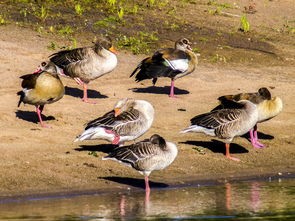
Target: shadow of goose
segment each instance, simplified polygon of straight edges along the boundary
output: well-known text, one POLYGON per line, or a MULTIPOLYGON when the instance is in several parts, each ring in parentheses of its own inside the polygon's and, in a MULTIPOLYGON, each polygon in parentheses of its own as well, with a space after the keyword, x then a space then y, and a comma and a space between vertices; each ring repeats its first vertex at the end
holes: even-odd
MULTIPOLYGON (((142 88, 132 88, 128 89, 136 93, 145 93, 162 94, 167 94, 167 96, 170 92, 170 86, 159 87, 157 86, 148 86, 150 87, 142 88)), ((186 90, 177 88, 178 87, 174 87, 175 96, 176 95, 178 95, 189 94, 190 92, 186 90)))
MULTIPOLYGON (((144 179, 139 179, 135 178, 123 177, 109 176, 107 177, 98 177, 98 179, 102 179, 118 183, 128 185, 133 187, 145 189, 145 184, 144 179)), ((154 182, 150 180, 149 181, 150 187, 153 188, 165 188, 169 186, 168 184, 158 182, 154 182)))
POLYGON ((108 144, 101 144, 97 145, 80 145, 80 147, 78 148, 73 149, 76 151, 95 151, 99 152, 108 153, 112 152, 117 146, 118 148, 118 145, 108 144))
MULTIPOLYGON (((78 97, 82 98, 83 96, 83 90, 82 90, 78 88, 73 87, 65 86, 65 94, 73 97, 78 97)), ((98 98, 102 99, 104 98, 108 98, 108 96, 104 95, 99 92, 95 91, 97 90, 88 89, 87 92, 88 98, 98 98)))
MULTIPOLYGON (((17 118, 30 122, 36 123, 38 124, 39 122, 38 117, 36 112, 32 111, 25 111, 19 110, 15 112, 17 118)), ((43 121, 55 120, 55 117, 51 116, 46 116, 42 114, 41 115, 43 121)))
MULTIPOLYGON (((179 143, 186 144, 196 146, 200 146, 210 150, 211 151, 215 153, 221 153, 225 154, 225 144, 222 142, 218 140, 213 139, 210 141, 189 141, 181 142, 179 143)), ((233 153, 248 153, 249 151, 245 148, 242 146, 235 143, 231 143, 230 146, 230 152, 233 153)))

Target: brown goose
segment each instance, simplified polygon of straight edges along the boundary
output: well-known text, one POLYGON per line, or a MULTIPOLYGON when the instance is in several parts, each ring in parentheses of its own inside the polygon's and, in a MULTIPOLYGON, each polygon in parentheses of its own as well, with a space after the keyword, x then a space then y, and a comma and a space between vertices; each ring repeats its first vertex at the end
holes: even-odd
POLYGON ((195 132, 199 132, 204 133, 211 136, 215 136, 221 139, 224 139, 226 143, 226 157, 233 160, 239 161, 239 159, 230 156, 230 144, 234 137, 242 135, 248 132, 254 127, 257 122, 258 118, 258 111, 256 105, 249 101, 245 100, 242 100, 237 103, 232 101, 228 101, 228 106, 231 105, 231 108, 225 109, 219 109, 211 111, 211 112, 199 115, 191 119, 191 125, 180 133, 195 132))
POLYGON ((48 71, 49 69, 57 71, 59 74, 68 76, 74 79, 79 85, 83 85, 83 97, 82 99, 84 102, 93 103, 88 100, 87 91, 87 86, 89 82, 98 78, 114 70, 117 65, 117 58, 115 54, 115 51, 112 45, 110 38, 99 38, 92 47, 86 47, 60 51, 51 55, 50 57, 50 61, 45 67, 41 67, 42 70, 48 71))
POLYGON ((20 97, 19 101, 18 106, 19 107, 21 103, 35 105, 39 120, 42 127, 49 127, 43 123, 41 115, 45 104, 49 104, 55 102, 59 100, 64 96, 65 90, 63 85, 60 79, 56 73, 52 73, 41 71, 42 72, 20 76, 23 80, 21 85, 23 90, 17 93, 20 97))
POLYGON ((130 76, 131 77, 136 74, 135 78, 137 82, 147 79, 152 79, 153 84, 155 84, 158 77, 167 77, 171 78, 170 97, 175 97, 174 92, 174 81, 178 78, 182 77, 191 73, 195 70, 198 62, 197 56, 192 50, 191 43, 187 38, 182 38, 175 42, 175 48, 169 48, 163 49, 156 51, 153 55, 142 60, 130 76))
POLYGON ((154 109, 152 105, 148 102, 144 100, 137 100, 126 98, 118 101, 115 106, 114 109, 100 117, 89 122, 86 126, 85 130, 82 134, 77 137, 75 141, 91 140, 96 139, 102 139, 110 141, 113 144, 123 145, 124 142, 136 139, 142 135, 151 127, 154 117, 154 109))
MULTIPOLYGON (((217 107, 218 108, 223 107, 226 100, 240 101, 241 100, 248 100, 257 105, 258 113, 258 120, 257 124, 268 120, 276 116, 282 111, 283 107, 283 103, 280 97, 272 97, 270 92, 267 88, 263 87, 262 87, 255 93, 241 93, 234 95, 227 95, 219 97, 218 99, 221 103, 221 106, 217 107)), ((260 148, 264 147, 264 145, 258 141, 257 129, 257 125, 256 123, 253 130, 250 130, 250 138, 252 145, 256 148, 260 148)))
POLYGON ((168 166, 174 161, 178 153, 177 147, 174 143, 165 141, 164 138, 156 134, 154 134, 147 140, 142 141, 129 146, 119 147, 113 151, 103 158, 104 161, 109 159, 117 161, 133 168, 143 175, 145 176, 145 189, 148 196, 150 192, 148 177, 152 171, 165 169, 168 166))

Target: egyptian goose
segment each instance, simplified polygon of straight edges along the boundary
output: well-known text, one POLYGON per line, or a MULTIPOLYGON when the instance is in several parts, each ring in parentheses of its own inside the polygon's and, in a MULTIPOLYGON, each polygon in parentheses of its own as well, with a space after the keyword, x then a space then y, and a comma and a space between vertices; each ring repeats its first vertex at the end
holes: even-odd
POLYGON ((21 76, 23 80, 21 85, 23 89, 16 94, 20 96, 18 107, 19 107, 21 103, 34 105, 36 106, 36 110, 40 123, 42 127, 49 127, 43 123, 41 115, 45 104, 49 104, 55 102, 59 100, 64 96, 65 90, 64 86, 59 77, 56 73, 52 73, 43 71, 40 72, 21 76))
MULTIPOLYGON (((272 97, 270 92, 267 88, 263 87, 262 87, 255 93, 241 93, 234 95, 228 95, 222 96, 217 99, 221 102, 221 106, 223 106, 224 101, 229 100, 237 101, 242 100, 248 100, 257 105, 258 113, 258 120, 257 124, 268 120, 276 116, 282 111, 283 107, 283 103, 280 97, 272 97)), ((256 123, 253 130, 250 130, 250 139, 253 147, 257 148, 261 148, 265 146, 264 145, 258 141, 257 129, 257 125, 256 123)))
POLYGON ((174 81, 178 78, 182 77, 191 73, 195 70, 198 62, 197 56, 192 50, 191 43, 187 38, 182 38, 175 42, 175 48, 170 48, 162 49, 157 51, 150 57, 148 57, 141 61, 140 63, 132 73, 130 76, 131 77, 136 74, 135 78, 137 82, 147 79, 152 79, 154 86, 158 77, 167 77, 171 78, 170 97, 175 97, 174 92, 174 81))
POLYGON ((230 156, 230 144, 234 137, 242 135, 248 132, 254 127, 257 122, 258 118, 258 111, 256 105, 249 101, 245 100, 242 100, 238 102, 228 101, 228 106, 231 105, 231 108, 214 110, 210 112, 199 115, 191 119, 191 125, 180 133, 195 132, 199 132, 204 133, 211 136, 215 136, 221 139, 225 140, 226 153, 226 157, 233 160, 240 161, 239 159, 230 156))
POLYGON ((87 91, 87 86, 89 82, 98 78, 114 70, 117 65, 117 58, 115 54, 116 52, 113 47, 110 38, 99 38, 92 47, 86 47, 60 51, 51 55, 47 66, 40 68, 44 70, 48 71, 48 69, 54 70, 58 72, 59 74, 68 76, 74 79, 79 85, 83 85, 83 96, 82 100, 85 102, 91 103, 95 103, 88 100, 87 91))
POLYGON ((118 147, 113 151, 106 156, 101 159, 106 160, 110 159, 117 161, 133 168, 143 175, 145 176, 145 189, 148 196, 149 196, 150 190, 148 177, 152 171, 165 169, 168 166, 174 161, 178 153, 177 147, 174 143, 170 142, 166 142, 164 138, 154 133, 149 140, 145 140, 131 145, 130 146, 118 147))
POLYGON ((144 100, 136 100, 128 98, 125 98, 118 101, 115 106, 114 109, 100 117, 89 122, 86 126, 85 130, 82 134, 77 137, 75 141, 91 140, 96 139, 102 139, 110 141, 113 144, 123 145, 124 142, 136 139, 142 135, 151 127, 154 117, 154 109, 152 105, 148 102, 144 100))

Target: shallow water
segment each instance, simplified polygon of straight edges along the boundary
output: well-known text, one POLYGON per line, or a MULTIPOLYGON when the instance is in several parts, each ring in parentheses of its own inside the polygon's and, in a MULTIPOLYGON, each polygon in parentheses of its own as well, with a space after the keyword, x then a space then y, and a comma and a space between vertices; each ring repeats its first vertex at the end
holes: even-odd
POLYGON ((75 220, 91 221, 98 220, 295 220, 295 179, 278 179, 271 181, 255 181, 227 183, 219 185, 207 185, 191 187, 175 188, 166 188, 156 189, 152 187, 150 198, 146 199, 144 190, 140 189, 132 189, 129 191, 119 193, 96 194, 76 196, 21 199, 22 200, 2 200, 0 203, 0 220, 75 220))

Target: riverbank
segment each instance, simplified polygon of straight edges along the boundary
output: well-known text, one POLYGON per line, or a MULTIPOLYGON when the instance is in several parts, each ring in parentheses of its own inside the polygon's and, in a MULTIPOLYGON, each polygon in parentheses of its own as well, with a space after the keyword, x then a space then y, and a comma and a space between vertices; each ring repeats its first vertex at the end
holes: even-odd
MULTIPOLYGON (((0 196, 5 197, 38 194, 51 194, 87 190, 126 189, 133 185, 143 186, 143 177, 135 171, 113 161, 102 161, 101 159, 112 146, 104 141, 89 141, 78 143, 73 142, 76 136, 83 131, 84 124, 110 110, 118 99, 125 97, 148 100, 154 105, 156 113, 152 128, 138 140, 146 139, 156 132, 167 140, 176 143, 179 149, 179 154, 173 165, 162 171, 156 171, 150 175, 151 186, 181 185, 194 178, 201 180, 227 179, 244 176, 295 172, 294 153, 295 136, 294 83, 294 67, 291 62, 278 61, 267 66, 261 65, 257 61, 250 66, 238 64, 206 62, 200 58, 200 64, 194 73, 176 81, 176 89, 177 99, 170 99, 168 95, 170 83, 169 79, 160 79, 154 88, 149 80, 138 84, 128 76, 144 56, 136 56, 122 50, 118 56, 119 64, 114 72, 90 83, 90 97, 98 103, 94 105, 81 102, 82 90, 72 79, 62 78, 67 93, 61 101, 45 106, 44 114, 48 119, 46 123, 53 127, 49 129, 39 127, 33 106, 28 105, 17 107, 18 98, 15 93, 21 89, 19 76, 33 72, 39 63, 53 53, 47 47, 52 41, 52 36, 41 35, 29 29, 8 25, 0 27, 0 78, 1 82, 0 95, 0 125, 1 129, 0 142, 1 155, 0 170, 0 196), (259 135, 266 148, 262 149, 254 149, 245 137, 235 138, 231 148, 232 155, 241 159, 241 162, 235 162, 224 158, 224 143, 201 134, 180 134, 179 131, 189 125, 189 120, 195 115, 209 111, 217 104, 217 97, 226 94, 257 91, 261 87, 268 87, 273 95, 281 97, 285 106, 281 114, 269 121, 258 125, 259 135)), ((63 39, 53 39, 58 42, 63 39)))

